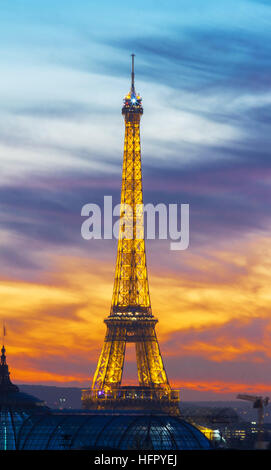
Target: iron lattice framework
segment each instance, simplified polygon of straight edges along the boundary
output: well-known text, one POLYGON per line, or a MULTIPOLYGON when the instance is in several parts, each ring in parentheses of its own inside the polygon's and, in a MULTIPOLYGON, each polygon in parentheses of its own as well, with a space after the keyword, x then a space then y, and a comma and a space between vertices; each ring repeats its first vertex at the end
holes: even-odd
POLYGON ((114 403, 118 406, 125 400, 131 404, 141 407, 143 402, 161 403, 169 405, 178 403, 178 392, 171 390, 160 351, 155 330, 156 320, 152 314, 147 273, 144 231, 140 134, 140 119, 143 112, 141 97, 135 92, 134 81, 134 55, 132 55, 132 81, 130 93, 125 97, 122 112, 125 122, 125 132, 120 215, 120 224, 118 248, 112 302, 110 315, 105 321, 107 328, 106 336, 93 381, 92 389, 83 391, 82 399, 84 408, 103 408, 114 403), (127 388, 122 388, 121 383, 127 342, 135 343, 138 374, 139 387, 127 388))
POLYGON ((123 312, 124 313, 137 313, 141 312, 146 315, 151 314, 151 308, 147 274, 144 233, 141 162, 140 139, 140 117, 143 111, 142 106, 138 106, 138 109, 132 111, 124 105, 123 112, 125 119, 125 133, 123 167, 121 201, 121 218, 115 279, 113 293, 111 314, 123 312))

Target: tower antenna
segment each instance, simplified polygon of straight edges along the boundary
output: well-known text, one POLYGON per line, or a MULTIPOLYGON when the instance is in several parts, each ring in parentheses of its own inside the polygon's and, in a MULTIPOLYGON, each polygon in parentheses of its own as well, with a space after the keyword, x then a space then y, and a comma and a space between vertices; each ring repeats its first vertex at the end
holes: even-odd
POLYGON ((134 60, 135 54, 131 54, 132 60, 132 65, 131 80, 131 92, 134 93, 135 93, 134 78, 135 77, 134 70, 134 60))

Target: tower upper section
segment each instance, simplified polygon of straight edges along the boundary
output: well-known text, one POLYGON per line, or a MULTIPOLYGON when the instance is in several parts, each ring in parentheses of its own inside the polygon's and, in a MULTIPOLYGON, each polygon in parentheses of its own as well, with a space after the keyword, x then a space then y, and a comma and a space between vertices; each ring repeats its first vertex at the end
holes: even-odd
POLYGON ((120 213, 121 217, 118 246, 118 250, 111 309, 111 316, 120 316, 131 315, 136 317, 143 316, 152 316, 147 273, 144 234, 144 219, 142 185, 141 153, 140 140, 140 118, 143 112, 141 97, 135 92, 134 77, 134 53, 132 59, 131 90, 124 100, 124 104, 122 111, 125 121, 125 132, 123 162, 121 197, 121 208, 120 213))
POLYGON ((143 115, 142 99, 140 95, 136 93, 135 89, 134 80, 134 54, 132 54, 132 61, 131 84, 131 88, 129 93, 125 96, 124 101, 123 99, 124 104, 122 108, 122 114, 124 115, 125 119, 126 120, 131 121, 140 119, 140 115, 143 115))

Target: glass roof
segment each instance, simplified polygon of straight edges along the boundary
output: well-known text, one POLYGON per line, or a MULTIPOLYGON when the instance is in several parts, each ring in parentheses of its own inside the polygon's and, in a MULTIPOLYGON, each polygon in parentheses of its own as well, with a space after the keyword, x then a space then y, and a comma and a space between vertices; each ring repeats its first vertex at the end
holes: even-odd
POLYGON ((18 437, 18 449, 85 449, 112 449, 127 450, 131 449, 152 450, 202 449, 210 449, 210 441, 195 427, 179 418, 165 415, 139 414, 104 414, 92 412, 55 413, 43 415, 32 415, 22 424, 18 437))

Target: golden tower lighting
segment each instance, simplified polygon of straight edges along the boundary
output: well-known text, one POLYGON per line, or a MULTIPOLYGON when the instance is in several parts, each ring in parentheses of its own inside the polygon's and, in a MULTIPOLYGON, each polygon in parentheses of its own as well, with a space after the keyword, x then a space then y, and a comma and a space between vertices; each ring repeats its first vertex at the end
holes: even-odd
POLYGON ((143 113, 142 100, 135 90, 134 79, 134 54, 132 54, 131 88, 129 93, 125 96, 122 111, 125 123, 125 130, 121 198, 121 217, 112 301, 110 315, 105 320, 107 328, 104 344, 100 356, 91 389, 83 390, 82 397, 83 407, 91 409, 132 408, 142 409, 147 408, 161 409, 174 413, 178 412, 179 393, 170 387, 161 354, 155 330, 157 320, 152 314, 147 273, 144 230, 140 134, 140 120, 143 113), (121 387, 126 347, 127 342, 135 344, 139 386, 131 387, 121 387))

